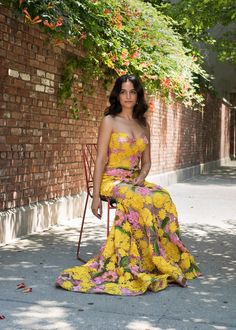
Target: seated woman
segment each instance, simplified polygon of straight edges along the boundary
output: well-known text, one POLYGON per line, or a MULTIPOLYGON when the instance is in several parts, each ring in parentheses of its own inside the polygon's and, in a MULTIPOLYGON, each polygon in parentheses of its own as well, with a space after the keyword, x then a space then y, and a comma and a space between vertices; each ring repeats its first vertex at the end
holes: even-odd
POLYGON ((181 241, 175 205, 167 191, 160 186, 144 181, 151 167, 150 152, 150 135, 149 128, 144 115, 147 110, 147 105, 144 98, 144 90, 138 79, 131 75, 125 75, 117 78, 109 99, 110 103, 100 127, 98 139, 98 149, 94 177, 94 189, 92 207, 93 214, 100 218, 102 214, 102 206, 100 195, 112 197, 117 201, 117 207, 114 222, 110 233, 105 243, 101 248, 97 256, 90 260, 84 265, 64 270, 56 280, 56 285, 71 291, 94 293, 104 293, 116 295, 138 295, 150 290, 155 292, 165 289, 169 283, 175 283, 183 287, 187 286, 185 281, 199 276, 200 272, 193 257, 181 241))

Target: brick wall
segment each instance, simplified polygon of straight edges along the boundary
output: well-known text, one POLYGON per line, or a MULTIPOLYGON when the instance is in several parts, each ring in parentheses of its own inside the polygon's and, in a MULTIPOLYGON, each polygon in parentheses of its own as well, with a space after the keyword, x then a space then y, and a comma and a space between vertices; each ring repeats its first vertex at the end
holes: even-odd
POLYGON ((179 169, 230 157, 229 156, 229 128, 230 112, 228 106, 221 102, 220 100, 209 95, 206 95, 206 106, 203 112, 190 110, 185 108, 180 104, 166 104, 159 98, 152 99, 155 105, 153 112, 149 116, 149 120, 151 124, 152 144, 152 174, 173 171, 179 169))
MULTIPOLYGON (((80 53, 69 46, 54 46, 48 42, 47 37, 36 27, 29 26, 20 21, 15 19, 7 9, 0 5, 1 9, 0 20, 0 151, 0 210, 3 210, 28 204, 76 194, 83 190, 84 180, 81 158, 81 142, 96 142, 97 130, 107 103, 106 93, 98 80, 94 82, 95 92, 91 95, 76 93, 78 100, 86 104, 92 115, 82 114, 79 120, 72 119, 69 113, 70 101, 66 101, 63 105, 59 105, 57 95, 62 73, 63 64, 68 53, 80 53)), ((159 98, 154 99, 155 106, 153 111, 149 113, 149 120, 151 124, 152 142, 152 174, 169 171, 227 157, 229 150, 229 134, 228 130, 229 110, 217 100, 208 96, 206 111, 202 113, 186 109, 179 104, 167 105, 159 98)))

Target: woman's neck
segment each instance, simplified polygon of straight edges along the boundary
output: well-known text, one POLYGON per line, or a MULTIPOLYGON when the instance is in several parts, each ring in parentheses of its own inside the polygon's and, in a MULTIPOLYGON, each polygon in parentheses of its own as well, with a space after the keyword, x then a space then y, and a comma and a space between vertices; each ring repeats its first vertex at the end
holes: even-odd
POLYGON ((124 119, 128 120, 132 120, 134 119, 133 116, 133 111, 130 111, 130 109, 126 110, 127 109, 122 109, 122 112, 118 114, 118 116, 124 119))

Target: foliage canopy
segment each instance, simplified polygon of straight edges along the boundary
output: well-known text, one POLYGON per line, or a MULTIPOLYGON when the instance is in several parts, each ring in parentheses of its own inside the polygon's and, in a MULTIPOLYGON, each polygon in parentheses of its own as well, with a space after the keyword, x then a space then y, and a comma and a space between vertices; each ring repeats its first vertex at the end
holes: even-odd
POLYGON ((218 58, 222 61, 227 61, 236 64, 236 48, 235 44, 236 38, 236 4, 235 0, 205 0, 201 1, 197 0, 183 0, 173 3, 173 1, 149 0, 145 1, 151 3, 165 14, 173 18, 175 22, 174 28, 184 37, 185 43, 189 46, 194 42, 199 41, 204 42, 217 52, 218 58))
POLYGON ((85 54, 76 63, 72 62, 72 70, 79 67, 83 72, 83 76, 90 79, 96 77, 108 80, 128 72, 136 75, 141 79, 149 93, 156 93, 157 91, 166 96, 171 94, 185 102, 186 105, 201 104, 203 98, 201 94, 199 82, 208 80, 206 72, 202 69, 201 62, 190 49, 184 46, 180 33, 174 29, 175 23, 167 14, 140 0, 69 0, 65 1, 55 0, 3 0, 4 4, 9 6, 25 18, 26 22, 33 25, 38 24, 51 36, 56 44, 62 39, 76 46, 83 47, 85 54))

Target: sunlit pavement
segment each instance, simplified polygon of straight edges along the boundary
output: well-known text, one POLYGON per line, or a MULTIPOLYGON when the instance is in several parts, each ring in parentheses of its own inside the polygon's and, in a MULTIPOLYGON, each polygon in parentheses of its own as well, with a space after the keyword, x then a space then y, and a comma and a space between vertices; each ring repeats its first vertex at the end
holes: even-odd
MULTIPOLYGON (((0 329, 24 330, 29 329, 71 330, 80 329, 115 329, 142 330, 163 329, 167 330, 202 329, 236 329, 236 170, 236 163, 232 163, 228 166, 223 167, 207 175, 202 175, 191 180, 169 186, 168 189, 178 209, 183 241, 195 256, 203 273, 203 277, 190 282, 188 288, 173 286, 159 293, 149 292, 139 297, 120 297, 105 295, 71 293, 54 287, 54 280, 61 270, 80 264, 76 259, 76 246, 78 238, 80 219, 75 220, 62 226, 56 227, 41 233, 29 236, 10 245, 0 248, 0 314, 4 315, 6 319, 0 321, 0 329), (23 281, 26 286, 32 288, 32 292, 24 293, 22 289, 16 290, 16 285, 23 281)), ((88 258, 97 252, 105 237, 104 220, 101 222, 90 215, 87 224, 82 249, 83 256, 88 258)))

